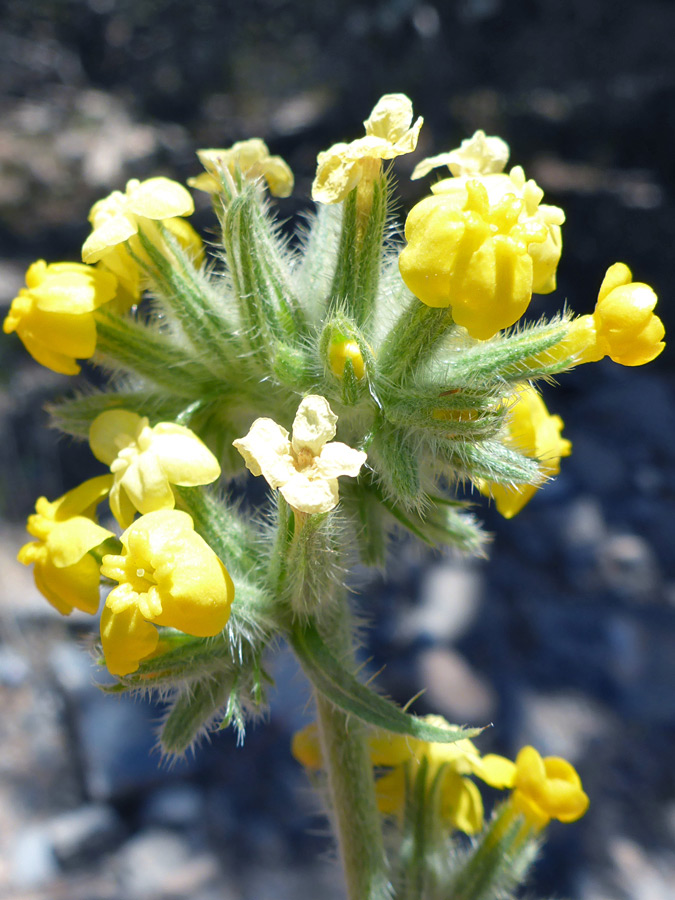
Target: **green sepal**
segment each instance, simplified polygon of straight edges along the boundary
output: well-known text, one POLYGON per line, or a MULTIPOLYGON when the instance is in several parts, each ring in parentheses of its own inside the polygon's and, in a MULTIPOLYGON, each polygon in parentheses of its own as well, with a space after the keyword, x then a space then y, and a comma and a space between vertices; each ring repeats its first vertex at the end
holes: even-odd
POLYGON ((445 728, 430 724, 419 718, 405 712, 390 701, 377 694, 357 680, 331 653, 313 623, 302 626, 297 624, 290 634, 290 642, 306 673, 316 689, 332 703, 346 713, 355 716, 369 725, 429 742, 451 743, 476 736, 484 729, 478 728, 451 727, 445 728))
POLYGON ((159 740, 163 752, 172 755, 182 755, 199 737, 227 703, 232 690, 236 673, 229 673, 229 677, 225 677, 221 674, 188 683, 175 699, 160 729, 159 740))
POLYGON ((75 437, 87 438, 92 421, 101 413, 111 409, 123 409, 148 417, 152 425, 164 421, 176 421, 181 409, 185 407, 184 399, 165 394, 155 393, 149 390, 122 390, 111 392, 93 391, 70 398, 65 398, 46 405, 45 409, 50 415, 51 425, 75 437))

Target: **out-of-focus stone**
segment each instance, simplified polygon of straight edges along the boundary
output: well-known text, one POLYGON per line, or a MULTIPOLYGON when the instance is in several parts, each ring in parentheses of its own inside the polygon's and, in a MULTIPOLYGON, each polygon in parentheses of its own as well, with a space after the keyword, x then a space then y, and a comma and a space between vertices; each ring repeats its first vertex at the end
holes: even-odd
POLYGON ((185 830, 194 832, 205 824, 205 798, 202 790, 198 787, 187 782, 181 782, 160 787, 151 794, 143 809, 141 818, 145 826, 185 830))
POLYGON ((423 580, 418 604, 400 619, 398 639, 411 640, 421 637, 426 637, 439 642, 445 641, 452 642, 462 635, 471 625, 477 614, 483 585, 481 573, 474 567, 463 563, 445 562, 430 569, 423 580))
POLYGON ((620 596, 643 600, 656 600, 659 592, 661 578, 655 554, 649 544, 641 536, 631 534, 609 536, 601 546, 599 556, 600 573, 607 587, 620 596))
POLYGON ((460 654, 452 650, 436 647, 421 652, 418 657, 419 675, 419 682, 426 687, 425 701, 452 722, 484 725, 492 719, 496 710, 497 701, 494 690, 472 668, 460 654))
POLYGON ((523 697, 524 719, 519 744, 533 744, 543 756, 560 756, 573 762, 579 759, 591 740, 603 736, 605 740, 612 732, 612 721, 604 708, 582 695, 574 693, 544 694, 526 692, 523 697))
POLYGON ((159 900, 163 898, 193 897, 197 891, 206 890, 219 876, 219 866, 214 856, 206 852, 195 851, 189 842, 172 831, 160 829, 154 829, 142 833, 128 841, 118 852, 112 864, 112 868, 123 895, 138 900, 159 900))

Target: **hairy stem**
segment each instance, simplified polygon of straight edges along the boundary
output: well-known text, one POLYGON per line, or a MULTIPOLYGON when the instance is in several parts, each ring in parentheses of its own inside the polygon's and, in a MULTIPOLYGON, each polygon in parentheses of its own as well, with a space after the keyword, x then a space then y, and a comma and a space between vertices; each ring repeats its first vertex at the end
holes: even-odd
MULTIPOLYGON (((367 730, 363 724, 341 711, 317 690, 316 695, 318 720, 324 764, 328 774, 334 823, 348 891, 349 900, 391 900, 391 890, 381 830, 380 818, 375 799, 373 772, 367 745, 367 730)), ((342 658, 354 656, 347 606, 345 602, 342 620, 331 636, 331 648, 342 658)))

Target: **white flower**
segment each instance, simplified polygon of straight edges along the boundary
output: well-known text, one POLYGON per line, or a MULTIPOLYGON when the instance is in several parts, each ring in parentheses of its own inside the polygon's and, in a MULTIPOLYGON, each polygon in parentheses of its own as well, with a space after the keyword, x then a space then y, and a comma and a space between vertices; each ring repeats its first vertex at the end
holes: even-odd
POLYGON ((256 476, 263 475, 272 488, 279 489, 286 500, 293 509, 308 514, 324 513, 334 508, 339 500, 337 478, 342 475, 357 476, 367 457, 365 452, 355 450, 343 443, 330 440, 335 436, 337 418, 324 397, 311 394, 302 400, 294 420, 291 441, 288 431, 269 418, 260 418, 254 421, 247 435, 232 443, 244 458, 247 468, 256 476))

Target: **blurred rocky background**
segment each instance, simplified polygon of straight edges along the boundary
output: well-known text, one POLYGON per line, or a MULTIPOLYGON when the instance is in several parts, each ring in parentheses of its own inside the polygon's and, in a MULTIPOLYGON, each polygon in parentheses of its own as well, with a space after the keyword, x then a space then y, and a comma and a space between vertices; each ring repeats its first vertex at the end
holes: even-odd
MULTIPOLYGON (((289 161, 298 178, 294 197, 279 206, 285 219, 306 210, 317 152, 333 142, 360 136, 362 122, 382 92, 405 91, 426 120, 417 156, 396 162, 404 208, 424 190, 406 178, 416 159, 455 146, 478 127, 509 140, 513 157, 568 214, 558 292, 534 302, 535 313, 551 313, 566 300, 579 313, 591 311, 606 266, 620 259, 661 295, 660 314, 673 329, 675 85, 675 5, 666 0, 519 0, 300 2, 296 0, 4 0, 0 13, 0 302, 3 316, 32 260, 77 260, 91 203, 131 178, 163 173, 181 180, 198 170, 193 150, 258 135, 289 161)), ((426 685, 414 709, 474 724, 494 723, 480 746, 511 755, 526 741, 576 763, 592 801, 588 815, 576 826, 552 826, 546 851, 535 872, 532 893, 588 900, 667 900, 675 879, 675 581, 673 558, 675 455, 672 358, 668 351, 647 369, 627 370, 609 363, 583 367, 544 392, 549 408, 562 414, 575 449, 561 473, 514 521, 504 522, 481 499, 478 506, 494 536, 489 562, 463 561, 401 545, 389 581, 363 573, 362 609, 375 623, 369 655, 380 686, 402 703, 426 685)), ((307 689, 287 654, 269 662, 277 684, 268 721, 250 729, 244 749, 225 731, 183 762, 170 764, 153 749, 159 707, 101 696, 87 655, 78 646, 92 626, 83 616, 62 620, 34 590, 30 572, 13 561, 36 496, 53 497, 99 471, 88 452, 47 430, 43 404, 74 385, 33 363, 13 335, 0 341, 0 537, 0 897, 29 900, 268 900, 338 900, 341 890, 323 824, 288 748, 291 732, 310 718, 307 689)), ((204 205, 196 224, 213 224, 204 205)))

